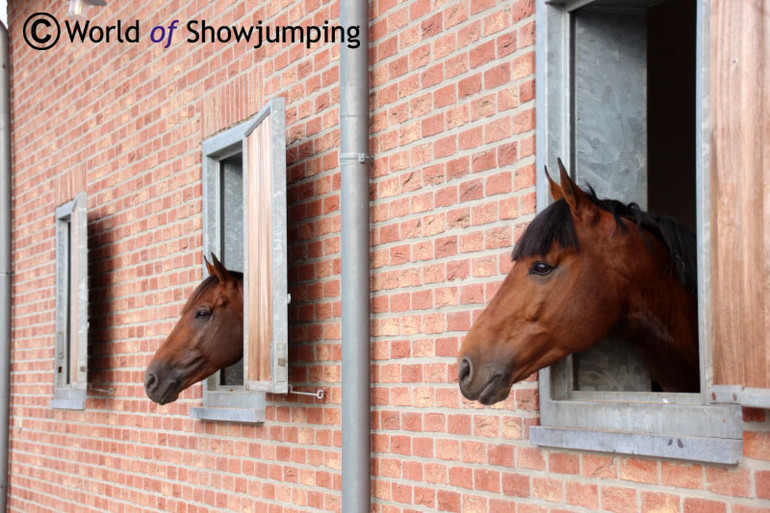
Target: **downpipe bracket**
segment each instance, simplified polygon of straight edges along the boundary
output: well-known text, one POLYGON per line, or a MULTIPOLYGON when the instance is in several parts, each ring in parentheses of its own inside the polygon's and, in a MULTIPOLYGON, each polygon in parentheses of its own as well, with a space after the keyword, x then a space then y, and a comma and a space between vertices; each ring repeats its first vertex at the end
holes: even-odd
POLYGON ((365 163, 369 163, 373 162, 374 158, 373 156, 367 153, 357 153, 354 152, 350 153, 340 153, 339 160, 341 165, 347 162, 365 163))

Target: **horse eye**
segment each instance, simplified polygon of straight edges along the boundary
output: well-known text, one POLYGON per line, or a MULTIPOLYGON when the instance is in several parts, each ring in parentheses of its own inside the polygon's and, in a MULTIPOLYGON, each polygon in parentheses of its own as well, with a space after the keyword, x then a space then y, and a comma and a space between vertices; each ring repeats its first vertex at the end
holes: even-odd
POLYGON ((204 320, 210 318, 211 314, 210 310, 206 309, 200 309, 196 311, 195 316, 196 319, 200 319, 204 320))
POLYGON ((544 276, 550 274, 555 267, 541 261, 534 263, 531 267, 529 273, 544 276))

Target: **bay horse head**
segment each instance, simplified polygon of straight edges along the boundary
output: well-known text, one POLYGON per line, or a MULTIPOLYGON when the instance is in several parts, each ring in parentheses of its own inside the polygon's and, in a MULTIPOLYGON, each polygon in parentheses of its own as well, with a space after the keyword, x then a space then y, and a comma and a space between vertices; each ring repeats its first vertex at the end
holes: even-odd
POLYGON ((156 352, 146 370, 144 384, 147 396, 153 401, 162 405, 175 401, 181 391, 222 369, 235 363, 243 356, 243 278, 241 273, 227 270, 212 253, 213 264, 204 258, 210 275, 194 291, 183 308, 181 316, 169 335, 156 352))
POLYGON ((697 391, 699 386, 695 236, 691 231, 668 218, 641 211, 637 205, 598 199, 592 189, 584 192, 572 181, 559 159, 561 185, 556 184, 545 170, 554 202, 535 217, 515 247, 513 254, 514 265, 490 303, 475 321, 463 341, 458 357, 458 382, 464 397, 489 405, 504 400, 509 394, 513 384, 573 353, 586 350, 609 336, 627 339, 637 345, 652 376, 665 391, 697 391))

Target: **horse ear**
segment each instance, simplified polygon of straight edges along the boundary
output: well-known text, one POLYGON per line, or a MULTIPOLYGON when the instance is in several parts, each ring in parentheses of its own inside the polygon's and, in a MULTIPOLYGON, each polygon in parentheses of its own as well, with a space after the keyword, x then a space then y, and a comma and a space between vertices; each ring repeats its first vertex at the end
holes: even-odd
POLYGON ((211 255, 213 264, 208 261, 204 255, 204 257, 209 273, 216 276, 219 280, 221 284, 231 280, 231 276, 228 270, 224 266, 218 259, 212 251, 211 255))
POLYGON ((206 264, 209 275, 211 275, 215 274, 215 269, 213 265, 209 262, 205 255, 203 257, 205 264, 206 264))
POLYGON ((562 191, 558 184, 552 179, 548 171, 547 166, 544 166, 545 174, 548 182, 551 195, 554 201, 557 201, 563 197, 562 191))
POLYGON ((569 205, 574 217, 581 218, 587 209, 589 209, 594 205, 585 193, 570 177, 561 159, 557 159, 560 172, 560 179, 562 196, 569 205))

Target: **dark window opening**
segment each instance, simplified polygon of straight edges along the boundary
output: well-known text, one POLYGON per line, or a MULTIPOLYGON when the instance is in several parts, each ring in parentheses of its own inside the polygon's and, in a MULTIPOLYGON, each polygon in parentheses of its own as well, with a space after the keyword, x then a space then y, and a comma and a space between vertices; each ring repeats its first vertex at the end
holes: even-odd
MULTIPOLYGON (((219 204, 221 209, 220 216, 221 223, 220 230, 220 259, 228 269, 236 270, 242 272, 244 268, 243 261, 244 250, 243 245, 244 238, 243 229, 243 153, 239 152, 220 161, 219 166, 220 193, 219 204)), ((243 358, 234 364, 220 371, 220 386, 243 386, 244 382, 243 358)))
POLYGON ((695 231, 696 192, 695 173, 696 152, 695 141, 696 21, 696 6, 694 0, 669 0, 648 9, 648 199, 648 207, 650 211, 671 216, 695 231))
MULTIPOLYGON (((672 217, 694 231, 696 226, 695 140, 696 0, 668 0, 641 7, 616 2, 598 1, 573 12, 572 67, 572 168, 580 184, 593 186, 599 196, 637 203, 645 210, 672 217)), ((575 391, 662 391, 647 370, 638 348, 627 340, 607 339, 588 351, 572 355, 572 384, 575 391)))

